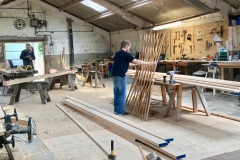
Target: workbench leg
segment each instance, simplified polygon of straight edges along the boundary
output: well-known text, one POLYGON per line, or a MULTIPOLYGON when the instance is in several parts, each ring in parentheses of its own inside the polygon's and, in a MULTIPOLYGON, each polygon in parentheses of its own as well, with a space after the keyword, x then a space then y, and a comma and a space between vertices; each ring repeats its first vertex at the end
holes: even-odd
POLYGON ((60 80, 60 89, 62 89, 63 84, 63 80, 61 78, 60 80))
POLYGON ((169 114, 172 106, 174 102, 175 98, 177 92, 173 91, 175 92, 170 93, 170 98, 167 105, 166 111, 164 117, 168 117, 169 114))
POLYGON ((165 104, 167 104, 166 91, 165 86, 162 84, 160 85, 161 89, 162 97, 164 105, 165 104))
POLYGON ((68 80, 71 90, 74 91, 75 89, 73 83, 73 81, 71 75, 68 75, 68 80))
POLYGON ((14 89, 12 95, 11 94, 9 105, 13 105, 15 100, 15 98, 19 89, 19 84, 15 84, 17 85, 14 85, 14 89))
POLYGON ((73 74, 72 76, 71 74, 72 78, 73 85, 75 89, 78 89, 77 84, 75 82, 75 78, 77 77, 73 77, 73 74))
POLYGON ((202 92, 201 91, 200 87, 198 86, 196 86, 197 92, 199 96, 201 102, 207 115, 210 116, 211 114, 209 110, 208 105, 204 96, 202 92))
POLYGON ((47 90, 50 90, 53 82, 53 77, 49 79, 48 86, 47 90))
POLYGON ((177 100, 176 115, 176 120, 177 122, 181 121, 181 114, 182 100, 182 85, 178 85, 180 86, 177 86, 177 100))
POLYGON ((42 104, 46 104, 45 97, 44 96, 43 89, 41 83, 37 83, 37 85, 39 93, 41 100, 42 104))
POLYGON ((176 71, 176 65, 173 65, 173 71, 176 71))
POLYGON ((104 75, 100 74, 100 77, 99 77, 101 85, 103 85, 103 87, 105 87, 104 78, 103 80, 103 76, 104 75))
POLYGON ((50 97, 46 89, 44 89, 43 92, 44 96, 47 101, 47 102, 51 102, 51 101, 50 97))
POLYGON ((97 88, 98 84, 98 76, 96 71, 95 73, 95 88, 97 88))
POLYGON ((89 77, 89 71, 87 71, 84 81, 82 85, 82 87, 85 86, 86 83, 89 77))
POLYGON ((185 66, 185 75, 188 75, 188 66, 185 66))
POLYGON ((194 90, 191 90, 192 96, 192 102, 193 108, 193 112, 198 112, 197 99, 197 93, 196 89, 192 89, 194 90))
MULTIPOLYGON (((225 79, 224 76, 224 69, 226 69, 222 67, 221 70, 221 79, 224 80, 225 79)), ((222 92, 223 93, 224 93, 223 89, 222 92)))
POLYGON ((15 98, 15 102, 19 102, 21 90, 20 86, 19 88, 15 98))

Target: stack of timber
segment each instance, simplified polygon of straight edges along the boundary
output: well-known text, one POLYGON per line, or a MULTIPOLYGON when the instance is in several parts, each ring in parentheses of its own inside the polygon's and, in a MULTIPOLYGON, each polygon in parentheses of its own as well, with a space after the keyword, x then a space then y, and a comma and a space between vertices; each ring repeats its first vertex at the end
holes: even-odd
MULTIPOLYGON (((64 104, 72 108, 89 116, 94 119, 98 122, 108 127, 112 131, 133 142, 139 142, 146 145, 146 146, 150 147, 163 154, 173 159, 181 159, 186 157, 186 154, 179 153, 179 152, 173 149, 172 148, 172 147, 168 145, 172 140, 173 142, 173 138, 164 138, 158 135, 156 135, 132 122, 125 119, 114 114, 87 103, 72 97, 67 96, 62 102, 64 104)), ((60 104, 55 104, 58 105, 60 104)))
MULTIPOLYGON (((191 85, 198 86, 206 88, 210 88, 214 89, 227 91, 240 92, 240 82, 231 81, 225 80, 216 79, 197 77, 184 75, 174 74, 173 79, 180 83, 185 84, 191 85)), ((165 73, 158 73, 156 72, 154 76, 155 81, 163 81, 163 76, 167 76, 167 79, 166 79, 168 82, 170 77, 165 73)), ((134 70, 128 70, 127 75, 134 76, 136 77, 138 73, 134 70)))
MULTIPOLYGON (((156 65, 152 66, 146 65, 144 65, 137 68, 133 83, 132 84, 131 88, 127 97, 126 104, 126 111, 133 115, 138 116, 145 120, 147 120, 149 112, 150 101, 151 95, 151 87, 153 84, 154 80, 154 76, 156 68, 156 65)), ((161 34, 145 34, 144 37, 144 45, 142 48, 140 56, 140 60, 142 60, 148 62, 158 62, 159 57, 162 52, 165 38, 165 33, 161 34)))

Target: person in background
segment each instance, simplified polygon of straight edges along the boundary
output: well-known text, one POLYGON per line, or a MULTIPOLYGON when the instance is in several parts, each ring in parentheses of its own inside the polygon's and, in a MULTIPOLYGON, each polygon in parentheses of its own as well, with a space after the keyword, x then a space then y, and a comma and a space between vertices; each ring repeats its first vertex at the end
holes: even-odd
POLYGON ((114 87, 114 114, 121 116, 122 115, 126 115, 130 114, 125 111, 126 99, 126 85, 125 74, 127 71, 129 66, 148 65, 156 65, 156 63, 154 62, 146 62, 139 60, 135 59, 130 53, 128 53, 131 47, 131 43, 127 40, 126 40, 121 43, 121 50, 116 53, 114 59, 114 64, 113 69, 112 76, 114 87))
POLYGON ((23 66, 26 67, 28 65, 32 66, 32 69, 34 69, 33 63, 33 59, 34 61, 36 57, 35 56, 34 51, 30 44, 26 44, 26 49, 21 52, 20 59, 24 60, 23 61, 23 66))

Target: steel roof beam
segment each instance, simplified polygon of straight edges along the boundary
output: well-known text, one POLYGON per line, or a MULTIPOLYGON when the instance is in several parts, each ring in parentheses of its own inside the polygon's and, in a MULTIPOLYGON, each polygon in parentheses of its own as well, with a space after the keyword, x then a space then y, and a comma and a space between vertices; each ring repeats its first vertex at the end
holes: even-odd
POLYGON ((84 0, 72 0, 60 6, 59 9, 61 11, 70 7, 77 4, 78 3, 79 3, 84 0))

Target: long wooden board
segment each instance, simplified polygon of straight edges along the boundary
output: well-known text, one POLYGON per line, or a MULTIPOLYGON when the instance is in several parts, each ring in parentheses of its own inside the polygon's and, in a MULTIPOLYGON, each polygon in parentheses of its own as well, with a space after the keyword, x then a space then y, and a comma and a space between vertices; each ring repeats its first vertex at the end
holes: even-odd
POLYGON ((108 152, 101 144, 87 129, 81 124, 72 116, 65 110, 63 109, 63 105, 59 104, 56 104, 56 106, 62 110, 65 114, 77 124, 89 137, 99 146, 106 155, 108 155, 108 152))
POLYGON ((72 100, 87 107, 99 112, 110 117, 118 120, 124 123, 136 128, 149 134, 156 137, 166 141, 169 142, 173 141, 175 139, 171 138, 164 138, 158 135, 154 134, 148 129, 146 129, 133 122, 126 119, 122 117, 120 117, 112 113, 102 109, 98 107, 88 103, 75 98, 70 96, 67 96, 64 98, 72 100))
MULTIPOLYGON (((207 88, 211 88, 221 90, 237 92, 240 92, 240 82, 236 82, 224 80, 212 80, 214 79, 196 77, 190 76, 179 75, 175 74, 173 79, 180 83, 192 85, 199 86, 207 88)), ((155 73, 154 79, 161 81, 163 80, 163 76, 166 76, 166 73, 155 73)), ((135 75, 135 71, 133 70, 129 70, 127 74, 128 75, 134 76, 135 75)), ((167 81, 169 80, 169 76, 167 76, 167 81)))
POLYGON ((3 82, 3 86, 8 86, 12 85, 17 84, 28 82, 30 82, 34 80, 38 80, 48 78, 59 76, 64 75, 71 74, 75 73, 71 71, 64 71, 62 72, 55 73, 49 74, 48 74, 37 76, 30 77, 18 79, 13 80, 9 81, 5 81, 3 82))
POLYGON ((143 140, 147 141, 152 144, 158 147, 168 146, 168 142, 148 134, 147 133, 137 129, 122 122, 110 117, 103 114, 87 107, 69 99, 64 99, 63 102, 66 105, 89 116, 97 120, 101 123, 111 128, 120 128, 124 133, 135 135, 136 139, 140 140, 139 141, 143 140))
POLYGON ((113 118, 107 116, 94 110, 87 107, 71 100, 70 99, 66 99, 62 102, 66 105, 91 117, 95 119, 100 123, 101 123, 106 126, 111 130, 116 133, 121 133, 121 136, 125 138, 125 137, 129 140, 133 142, 139 141, 144 144, 151 147, 173 159, 180 159, 186 157, 186 154, 182 154, 168 146, 162 147, 158 147, 161 145, 156 145, 156 141, 150 142, 154 139, 151 138, 152 136, 145 133, 137 129, 121 122, 113 118), (131 129, 131 131, 128 130, 131 129))

